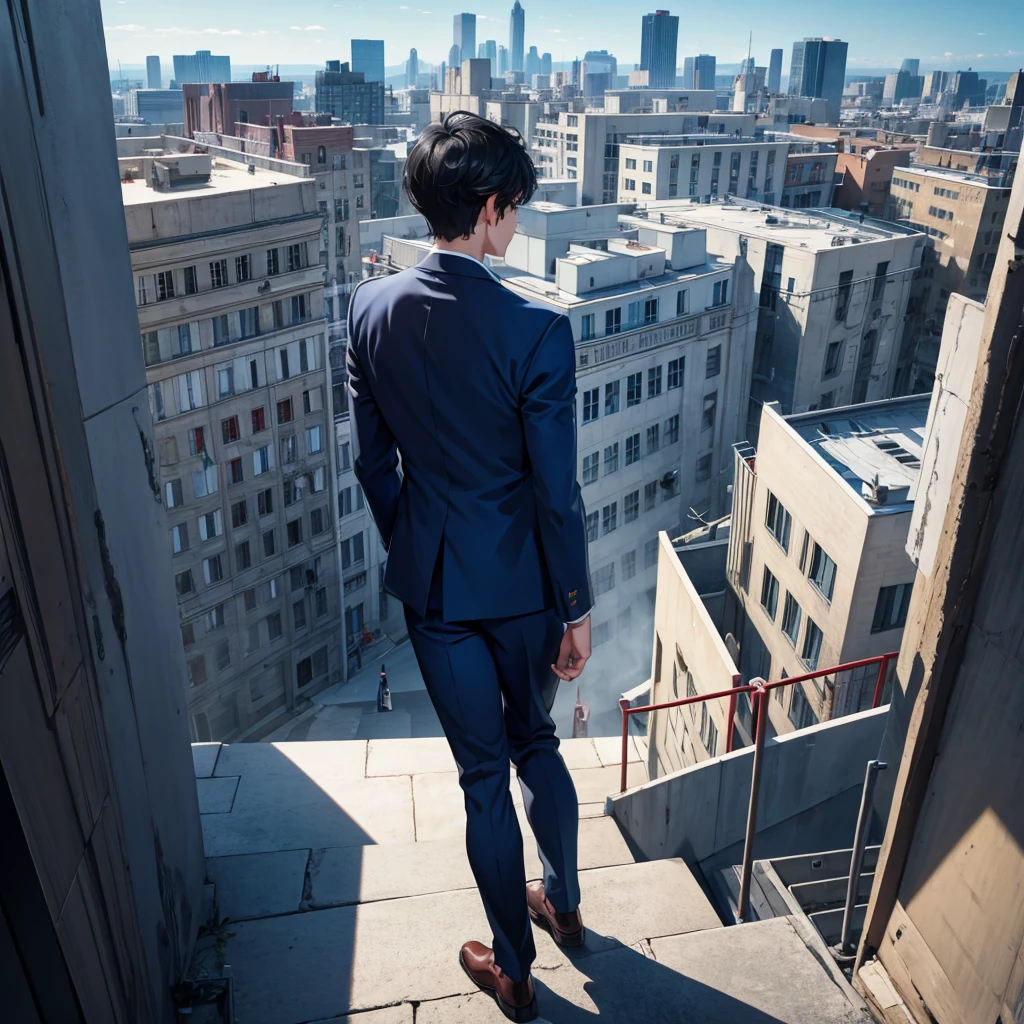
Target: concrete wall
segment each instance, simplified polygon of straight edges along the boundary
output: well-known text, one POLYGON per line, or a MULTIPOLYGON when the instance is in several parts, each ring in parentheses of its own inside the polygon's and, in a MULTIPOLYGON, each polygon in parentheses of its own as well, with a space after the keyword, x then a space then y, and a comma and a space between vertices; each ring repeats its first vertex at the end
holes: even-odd
MULTIPOLYGON (((747 748, 688 767, 608 799, 608 810, 643 855, 651 859, 681 857, 692 867, 744 840, 748 812, 753 748, 747 748)), ((863 782, 866 762, 877 756, 888 708, 881 708, 766 741, 758 814, 758 834, 831 801, 863 782)))
MULTIPOLYGON (((21 967, 37 979, 36 992, 56 996, 65 966, 84 1020, 132 1024, 171 1022, 170 987, 185 975, 200 919, 200 893, 205 867, 186 719, 185 668, 171 576, 158 570, 167 526, 154 475, 155 442, 146 407, 145 374, 138 334, 128 250, 119 192, 100 8, 95 2, 70 5, 57 20, 45 5, 32 0, 0 15, 0 86, 15 147, 0 148, 0 179, 8 199, 1 214, 6 288, 0 304, 0 442, 5 464, 0 505, 0 588, 26 613, 21 638, 0 666, 0 759, 20 820, 3 835, 6 855, 17 831, 24 836, 33 861, 12 880, 20 898, 42 888, 46 902, 21 936, 21 967), (41 955, 38 940, 49 932, 58 947, 41 955), (23 17, 35 27, 36 47, 32 49, 23 17)), ((47 1019, 78 1021, 75 1009, 47 1019)))
MULTIPOLYGON (((674 550, 669 537, 663 531, 659 536, 659 553, 655 615, 655 652, 652 668, 652 703, 661 703, 686 698, 691 683, 697 694, 727 691, 740 682, 739 672, 702 601, 674 550)), ((707 713, 697 704, 651 712, 648 723, 649 777, 654 778, 725 752, 728 738, 729 700, 706 701, 707 713), (714 724, 714 739, 709 727, 701 734, 705 719, 714 724)))

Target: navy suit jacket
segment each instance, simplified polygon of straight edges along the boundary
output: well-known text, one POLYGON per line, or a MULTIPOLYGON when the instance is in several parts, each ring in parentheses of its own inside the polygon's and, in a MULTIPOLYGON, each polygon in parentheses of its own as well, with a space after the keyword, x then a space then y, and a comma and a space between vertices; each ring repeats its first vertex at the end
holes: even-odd
POLYGON ((349 307, 348 393, 355 471, 388 554, 385 589, 425 616, 432 573, 443 544, 442 598, 444 621, 509 617, 554 608, 565 622, 579 618, 592 608, 585 512, 576 475, 575 350, 569 319, 508 290, 484 265, 460 255, 432 252, 417 266, 388 277, 367 279, 354 290, 349 307))

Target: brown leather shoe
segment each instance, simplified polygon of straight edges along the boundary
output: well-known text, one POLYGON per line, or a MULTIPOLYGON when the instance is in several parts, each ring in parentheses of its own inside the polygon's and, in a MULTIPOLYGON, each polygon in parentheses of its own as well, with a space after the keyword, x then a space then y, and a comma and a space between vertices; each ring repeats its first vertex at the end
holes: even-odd
POLYGON ((524 981, 518 982, 508 978, 495 963, 493 950, 476 941, 470 941, 463 945, 460 954, 460 962, 467 975, 482 991, 494 998, 499 1008, 506 1018, 514 1022, 529 1022, 537 1019, 538 1013, 532 978, 528 975, 524 981))
POLYGON ((527 899, 530 916, 534 922, 549 932, 557 945, 565 947, 574 947, 583 946, 585 939, 585 932, 579 908, 569 913, 560 913, 556 911, 546 896, 543 882, 535 881, 527 884, 527 899))

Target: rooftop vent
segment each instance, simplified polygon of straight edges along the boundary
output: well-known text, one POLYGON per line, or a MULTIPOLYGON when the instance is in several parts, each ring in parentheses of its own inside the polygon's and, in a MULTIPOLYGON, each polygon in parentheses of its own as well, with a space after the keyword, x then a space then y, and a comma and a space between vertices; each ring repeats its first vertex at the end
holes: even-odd
POLYGON ((765 224, 770 225, 778 224, 779 222, 777 217, 773 215, 769 214, 765 218, 765 224))

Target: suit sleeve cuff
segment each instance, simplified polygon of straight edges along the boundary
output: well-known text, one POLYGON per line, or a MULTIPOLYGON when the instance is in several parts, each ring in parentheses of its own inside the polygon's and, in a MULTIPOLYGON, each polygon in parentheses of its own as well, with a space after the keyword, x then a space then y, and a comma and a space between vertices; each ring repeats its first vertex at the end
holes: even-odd
POLYGON ((572 626, 581 623, 591 615, 589 611, 579 618, 566 623, 567 626, 572 626))

